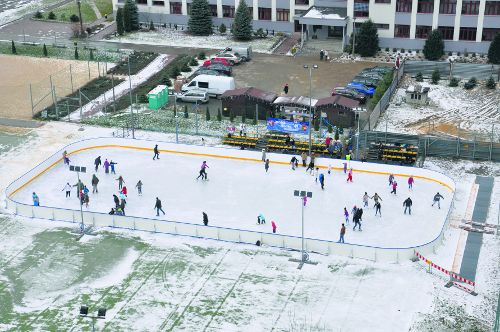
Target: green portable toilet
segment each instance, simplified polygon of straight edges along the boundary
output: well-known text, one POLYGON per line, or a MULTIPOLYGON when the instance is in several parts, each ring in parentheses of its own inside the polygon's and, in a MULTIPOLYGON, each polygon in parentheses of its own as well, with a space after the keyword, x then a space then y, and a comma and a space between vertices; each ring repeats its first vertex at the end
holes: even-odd
POLYGON ((147 94, 149 103, 149 108, 154 110, 158 110, 159 109, 167 103, 169 98, 168 91, 168 87, 165 85, 159 85, 156 87, 147 94))

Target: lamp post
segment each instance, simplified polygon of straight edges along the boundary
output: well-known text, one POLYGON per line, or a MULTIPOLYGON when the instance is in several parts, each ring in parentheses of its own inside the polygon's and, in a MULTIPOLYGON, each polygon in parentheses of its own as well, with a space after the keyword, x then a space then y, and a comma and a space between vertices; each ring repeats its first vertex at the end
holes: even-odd
POLYGON ((79 15, 80 27, 80 36, 83 36, 83 23, 81 11, 81 0, 76 0, 78 8, 79 15))
POLYGON ((366 112, 366 109, 361 107, 357 107, 353 109, 353 113, 354 111, 357 117, 357 129, 356 148, 356 160, 359 160, 359 149, 360 131, 360 113, 366 112))
POLYGON ((318 262, 313 262, 309 260, 309 255, 305 252, 304 239, 304 209, 306 202, 306 198, 312 198, 312 192, 298 190, 294 190, 294 196, 300 198, 301 210, 301 258, 299 259, 290 258, 289 261, 295 262, 299 263, 298 269, 301 269, 304 264, 309 264, 316 265, 318 262))
POLYGON ((88 306, 84 305, 83 304, 80 308, 80 317, 93 319, 92 320, 92 331, 95 331, 95 323, 96 319, 105 319, 107 309, 105 308, 99 308, 97 314, 97 316, 88 315, 88 306))
POLYGON ((312 109, 312 69, 318 69, 318 65, 315 64, 311 66, 307 65, 302 66, 306 69, 309 69, 309 112, 310 110, 309 117, 309 156, 311 156, 312 148, 312 131, 311 126, 313 122, 314 118, 314 115, 312 109))
POLYGON ((175 143, 179 144, 179 114, 178 116, 176 112, 175 117, 175 143))
POLYGON ((354 60, 355 49, 355 45, 356 31, 355 22, 356 18, 354 16, 353 19, 353 39, 352 52, 352 56, 354 60))
POLYGON ((195 102, 196 119, 196 135, 200 134, 199 133, 199 123, 198 114, 199 108, 198 101, 195 102))
POLYGON ((133 106, 132 89, 131 78, 130 59, 130 55, 128 56, 127 57, 128 70, 129 88, 130 107, 131 117, 131 123, 132 135, 135 140, 135 135, 134 128, 135 124, 134 121, 133 106))
MULTIPOLYGON (((80 172, 85 173, 86 173, 86 167, 80 166, 70 166, 69 170, 72 171, 77 172, 77 176, 78 180, 77 185, 77 189, 80 182, 79 174, 80 172)), ((80 226, 81 234, 83 234, 85 229, 82 206, 83 204, 80 196, 78 198, 80 201, 80 208, 81 222, 80 226)), ((79 192, 78 195, 80 195, 81 194, 79 192)))

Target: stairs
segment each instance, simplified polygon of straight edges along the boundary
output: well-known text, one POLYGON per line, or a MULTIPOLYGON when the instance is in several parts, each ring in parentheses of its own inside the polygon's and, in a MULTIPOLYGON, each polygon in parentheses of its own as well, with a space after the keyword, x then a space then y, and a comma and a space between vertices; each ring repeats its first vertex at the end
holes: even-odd
POLYGON ((285 38, 285 39, 273 52, 273 54, 284 55, 286 55, 291 48, 300 41, 300 33, 296 32, 291 35, 285 38))
POLYGON ((269 138, 266 136, 262 136, 257 142, 255 148, 259 151, 266 148, 267 147, 269 138))

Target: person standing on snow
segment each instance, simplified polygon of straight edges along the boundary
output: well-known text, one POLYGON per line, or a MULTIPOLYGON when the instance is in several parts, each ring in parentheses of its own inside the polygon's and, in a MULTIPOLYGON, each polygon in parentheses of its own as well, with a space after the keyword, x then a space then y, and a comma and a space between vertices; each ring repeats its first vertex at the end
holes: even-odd
POLYGON ((394 175, 392 173, 389 175, 388 182, 389 180, 389 185, 390 187, 393 183, 394 179, 394 175))
POLYGON ((307 157, 307 156, 306 152, 302 152, 301 156, 302 162, 303 167, 306 167, 307 157))
POLYGON ((392 183, 392 189, 391 193, 394 193, 396 196, 397 192, 396 192, 397 190, 397 185, 398 185, 396 181, 394 180, 392 183))
POLYGON ((320 167, 316 167, 314 172, 315 180, 316 184, 318 182, 319 168, 320 167))
POLYGON ((68 181, 67 183, 62 190, 63 191, 67 192, 66 193, 66 198, 70 197, 71 190, 71 186, 68 181))
POLYGON ((202 180, 207 180, 207 177, 206 168, 210 168, 209 167, 206 162, 207 161, 203 161, 203 162, 200 168, 199 175, 196 179, 197 181, 201 176, 202 178, 202 180))
POLYGON ((207 213, 203 212, 202 213, 203 219, 203 223, 206 227, 208 224, 208 217, 207 213))
POLYGON ((115 169, 115 165, 118 163, 111 161, 109 164, 111 168, 111 172, 112 174, 116 174, 115 169))
POLYGON ((125 183, 123 177, 121 175, 116 179, 114 180, 117 180, 119 182, 118 185, 119 192, 122 188, 124 183, 125 183))
POLYGON ((265 170, 267 174, 269 167, 269 162, 270 164, 269 159, 266 159, 265 164, 265 170))
POLYGON ((276 221, 272 221, 271 224, 273 233, 276 233, 277 227, 276 223, 274 222, 276 221))
POLYGON ((141 180, 139 180, 135 187, 136 187, 138 191, 138 195, 142 195, 142 186, 143 184, 141 180))
POLYGON ((109 174, 109 170, 110 164, 108 160, 106 158, 105 161, 103 165, 105 169, 105 173, 108 174, 109 174))
POLYGON ((432 205, 433 207, 436 202, 438 203, 438 207, 440 210, 440 199, 443 199, 444 201, 444 197, 438 192, 437 193, 434 197, 433 199, 433 203, 432 205))
POLYGON ((412 175, 408 178, 408 186, 409 190, 412 190, 413 182, 414 184, 414 179, 412 175))
POLYGON ((287 95, 289 90, 289 86, 287 82, 284 86, 283 91, 285 95, 287 95))
POLYGON ((349 222, 349 214, 346 208, 347 207, 344 207, 344 211, 345 223, 348 224, 349 222))
POLYGON ((353 226, 353 231, 355 230, 356 226, 358 226, 358 230, 361 231, 362 231, 361 227, 361 223, 360 223, 363 211, 363 210, 364 209, 361 208, 357 209, 353 217, 354 227, 353 226))
POLYGON ((339 243, 344 243, 344 238, 346 231, 345 225, 343 223, 340 230, 340 238, 338 242, 339 243))
POLYGON ((411 211, 412 201, 410 197, 408 197, 403 203, 404 208, 405 206, 404 213, 405 215, 407 211, 408 208, 409 214, 410 215, 411 215, 411 211))
POLYGON ((98 185, 99 180, 95 174, 94 174, 92 178, 91 182, 93 189, 93 193, 98 193, 97 185, 98 185))
POLYGON ((154 158, 159 159, 159 154, 158 145, 156 144, 154 148, 154 155, 153 160, 154 160, 156 159, 154 158))
POLYGON ((319 180, 321 187, 322 190, 324 190, 324 175, 322 172, 319 176, 319 180))
POLYGON ((95 172, 99 171, 98 170, 98 168, 101 164, 101 156, 99 156, 95 159, 94 163, 95 167, 95 172))
POLYGON ((362 200, 363 198, 363 207, 368 207, 368 202, 369 196, 366 191, 365 194, 364 193, 362 200))
POLYGON ((356 205, 354 205, 351 211, 351 213, 353 221, 354 221, 354 218, 356 213, 358 209, 356 205))

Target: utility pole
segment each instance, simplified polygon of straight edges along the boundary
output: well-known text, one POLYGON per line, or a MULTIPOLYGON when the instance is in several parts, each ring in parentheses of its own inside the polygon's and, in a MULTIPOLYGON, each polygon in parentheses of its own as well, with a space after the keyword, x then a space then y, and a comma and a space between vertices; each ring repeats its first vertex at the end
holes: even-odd
POLYGON ((292 258, 288 259, 290 261, 299 263, 298 269, 302 268, 304 264, 310 264, 315 265, 318 263, 309 260, 309 255, 305 252, 304 237, 304 209, 306 204, 307 198, 312 198, 312 192, 296 190, 294 190, 294 196, 300 198, 301 210, 301 217, 302 215, 301 222, 302 227, 301 234, 301 257, 299 260, 292 258))
POLYGON ((80 37, 82 37, 84 32, 83 27, 83 23, 81 11, 81 0, 76 0, 77 2, 78 10, 79 14, 80 28, 80 37))
POLYGON ((355 45, 356 31, 355 22, 356 18, 354 16, 353 19, 353 39, 352 52, 352 56, 354 60, 355 49, 355 45))

